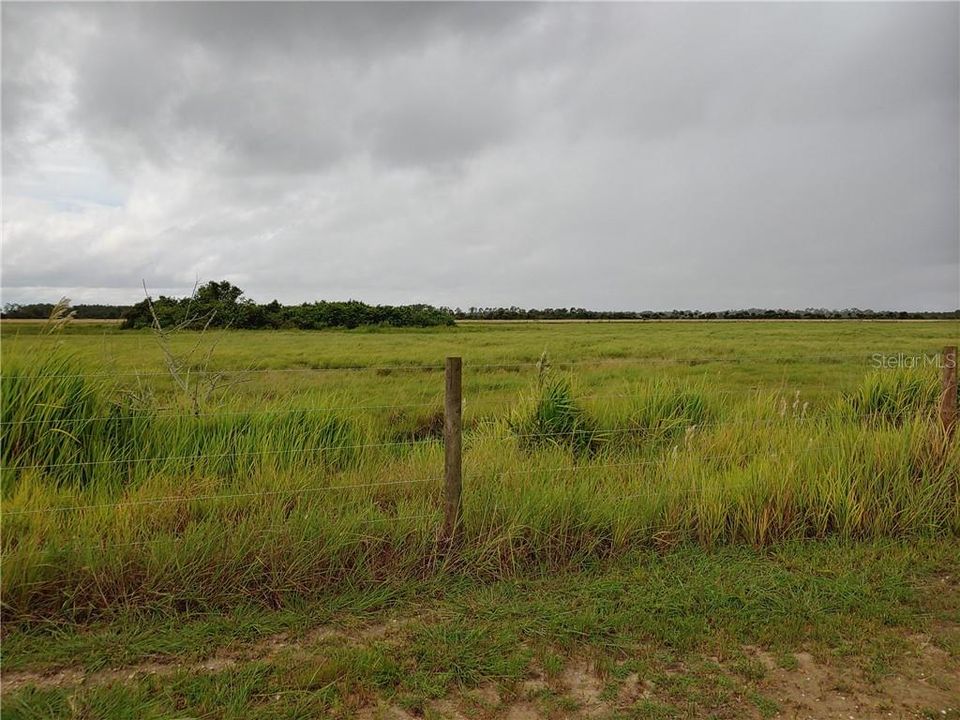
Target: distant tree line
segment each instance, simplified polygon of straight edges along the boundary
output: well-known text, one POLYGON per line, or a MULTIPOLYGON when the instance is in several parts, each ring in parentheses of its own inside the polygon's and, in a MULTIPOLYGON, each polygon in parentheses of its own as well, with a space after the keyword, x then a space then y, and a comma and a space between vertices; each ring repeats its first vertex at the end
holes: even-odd
MULTIPOLYGON (((301 329, 352 328, 364 326, 423 327, 453 325, 456 319, 473 320, 603 320, 820 319, 960 319, 960 310, 943 312, 874 311, 855 308, 836 310, 821 308, 798 310, 752 308, 739 310, 709 311, 687 310, 653 311, 592 311, 581 307, 540 309, 472 307, 465 311, 420 304, 399 306, 371 305, 354 300, 338 302, 321 301, 296 305, 283 305, 275 300, 266 304, 259 304, 246 297, 241 289, 226 281, 211 281, 200 287, 189 297, 160 296, 131 305, 80 304, 72 307, 76 318, 123 320, 121 327, 134 329, 152 326, 155 315, 163 327, 229 327, 243 329, 279 328, 301 329)), ((0 317, 7 319, 47 319, 54 307, 52 303, 16 304, 5 304, 0 317)))
POLYGON ((858 308, 835 310, 823 308, 809 308, 802 310, 770 309, 756 308, 716 311, 682 310, 658 311, 593 311, 582 308, 561 308, 525 309, 518 307, 482 308, 472 307, 465 311, 458 308, 454 313, 455 319, 474 320, 653 320, 668 319, 687 320, 734 319, 949 319, 960 319, 960 310, 943 312, 925 311, 920 312, 863 310, 858 308))
POLYGON ((259 304, 244 296, 242 290, 228 282, 208 282, 198 288, 192 296, 177 298, 165 296, 139 302, 123 314, 123 328, 135 329, 152 326, 154 314, 163 328, 181 326, 197 329, 205 326, 244 329, 295 329, 354 328, 365 326, 421 327, 454 325, 453 311, 422 304, 401 306, 379 305, 374 306, 354 300, 339 302, 323 301, 286 306, 275 300, 265 304, 259 304))
MULTIPOLYGON (((117 320, 123 319, 124 313, 130 310, 132 306, 95 304, 80 304, 71 306, 76 318, 81 319, 117 320)), ((30 304, 8 303, 3 306, 0 316, 4 319, 48 319, 55 306, 53 303, 34 303, 30 304)))

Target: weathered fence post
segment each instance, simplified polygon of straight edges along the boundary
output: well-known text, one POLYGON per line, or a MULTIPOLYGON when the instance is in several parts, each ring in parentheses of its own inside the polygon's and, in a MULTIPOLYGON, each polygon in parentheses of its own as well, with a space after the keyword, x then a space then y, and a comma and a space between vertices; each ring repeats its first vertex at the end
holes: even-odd
POLYGON ((957 422, 957 346, 945 346, 941 360, 941 384, 940 417, 942 425, 948 434, 952 434, 957 422))
POLYGON ((445 365, 444 443, 445 455, 444 480, 444 518, 441 536, 442 542, 447 546, 451 545, 457 540, 460 533, 461 494, 462 480, 462 359, 458 357, 447 357, 445 365))

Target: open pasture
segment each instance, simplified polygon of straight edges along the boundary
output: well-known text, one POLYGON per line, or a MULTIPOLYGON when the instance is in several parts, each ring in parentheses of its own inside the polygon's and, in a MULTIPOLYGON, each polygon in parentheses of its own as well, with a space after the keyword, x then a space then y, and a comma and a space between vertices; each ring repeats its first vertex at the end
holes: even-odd
POLYGON ((580 563, 652 544, 747 542, 756 545, 796 538, 946 533, 958 530, 957 448, 940 437, 931 419, 937 395, 936 368, 875 369, 876 357, 931 358, 958 332, 956 322, 656 322, 652 323, 476 323, 445 330, 407 331, 182 333, 167 342, 168 352, 190 365, 173 380, 153 334, 81 325, 49 335, 21 325, 3 327, 4 401, 4 602, 8 618, 100 615, 119 603, 148 606, 186 603, 202 608, 229 605, 239 596, 267 603, 341 584, 429 574, 438 568, 434 548, 441 494, 443 356, 464 357, 464 544, 457 565, 496 578, 529 568, 580 563), (204 386, 214 376, 221 388, 204 386))
MULTIPOLYGON (((359 405, 371 400, 410 402, 436 398, 443 385, 431 371, 441 371, 445 355, 461 355, 465 362, 464 388, 468 413, 479 407, 502 407, 530 384, 538 359, 545 350, 556 369, 569 369, 583 390, 622 388, 625 383, 654 378, 704 381, 712 387, 744 393, 753 388, 799 390, 809 399, 852 388, 876 365, 876 356, 909 358, 938 353, 944 345, 958 342, 959 321, 808 321, 488 322, 468 321, 450 329, 370 329, 322 331, 220 331, 208 333, 202 348, 213 348, 210 369, 257 371, 220 398, 218 407, 268 404, 340 394, 359 405), (308 372, 338 368, 358 369, 362 372, 308 372)), ((153 335, 145 331, 122 331, 112 323, 94 322, 72 325, 60 335, 42 336, 44 322, 2 322, 3 360, 15 360, 27 352, 57 345, 74 354, 86 372, 109 376, 121 386, 135 385, 137 372, 146 374, 140 380, 164 387, 165 366, 153 335)), ((185 351, 197 342, 196 333, 184 333, 172 339, 174 347, 185 351)))

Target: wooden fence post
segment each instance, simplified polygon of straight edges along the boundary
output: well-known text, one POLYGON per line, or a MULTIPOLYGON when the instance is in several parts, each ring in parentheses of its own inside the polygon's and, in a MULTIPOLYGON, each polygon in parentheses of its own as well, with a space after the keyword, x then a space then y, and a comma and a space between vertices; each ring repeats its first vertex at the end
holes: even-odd
POLYGON ((444 443, 445 455, 444 480, 444 517, 441 538, 445 545, 450 546, 457 540, 461 532, 460 525, 462 476, 462 359, 458 357, 447 357, 445 365, 444 443))
POLYGON ((941 383, 940 420, 946 432, 951 435, 957 423, 957 346, 945 346, 941 360, 941 383))

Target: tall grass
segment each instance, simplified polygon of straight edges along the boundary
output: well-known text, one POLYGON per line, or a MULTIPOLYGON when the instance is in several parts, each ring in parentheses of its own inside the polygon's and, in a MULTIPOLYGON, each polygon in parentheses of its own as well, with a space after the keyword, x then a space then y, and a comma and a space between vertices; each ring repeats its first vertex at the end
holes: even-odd
POLYGON ((699 384, 651 382, 632 386, 621 401, 580 399, 571 377, 547 377, 518 399, 510 415, 479 423, 465 435, 464 544, 455 558, 435 551, 441 493, 442 445, 434 439, 435 413, 425 412, 420 435, 327 411, 280 410, 205 416, 125 408, 113 386, 73 377, 84 374, 69 356, 52 356, 32 366, 7 364, 3 378, 3 610, 7 622, 100 616, 121 608, 151 610, 225 608, 243 600, 274 605, 347 585, 382 583, 450 570, 493 578, 589 563, 645 545, 748 543, 755 546, 800 539, 960 534, 960 449, 942 433, 912 389, 878 402, 889 421, 872 422, 872 405, 856 398, 877 397, 876 384, 913 387, 912 381, 871 378, 827 411, 809 412, 800 397, 783 391, 731 397, 699 384))
POLYGON ((718 397, 710 395, 701 384, 680 383, 656 379, 651 383, 636 388, 629 392, 630 402, 627 424, 641 440, 653 443, 674 441, 685 433, 692 431, 710 422, 717 414, 714 408, 722 402, 718 397))
POLYGON ((309 467, 343 468, 357 462, 366 439, 352 421, 330 412, 276 408, 268 414, 251 412, 196 416, 185 408, 165 408, 161 411, 122 402, 122 397, 102 378, 85 376, 82 367, 68 354, 52 353, 35 364, 7 363, 2 378, 2 410, 0 416, 0 453, 2 457, 4 493, 24 475, 41 475, 50 483, 84 485, 96 480, 100 485, 123 486, 160 474, 189 477, 206 474, 227 479, 268 470, 302 470, 309 467))
POLYGON ((120 436, 125 427, 115 419, 121 414, 121 407, 107 399, 111 394, 106 383, 97 378, 86 378, 82 369, 68 354, 53 352, 35 358, 37 362, 29 363, 19 362, 7 363, 0 381, 0 456, 3 462, 5 486, 16 475, 18 467, 38 465, 50 466, 71 465, 60 472, 51 467, 51 477, 57 481, 66 480, 83 483, 89 480, 93 471, 89 464, 98 460, 101 449, 126 445, 126 439, 120 436))
POLYGON ((935 410, 940 394, 940 389, 936 372, 932 369, 902 369, 874 372, 866 376, 854 392, 844 394, 839 402, 839 410, 848 417, 868 422, 898 424, 909 421, 917 415, 930 414, 935 410))
POLYGON ((600 440, 595 422, 590 418, 575 398, 572 380, 566 377, 552 377, 546 376, 539 381, 535 390, 525 393, 510 414, 509 426, 524 447, 532 449, 550 445, 568 448, 578 455, 590 454, 596 450, 600 440))

